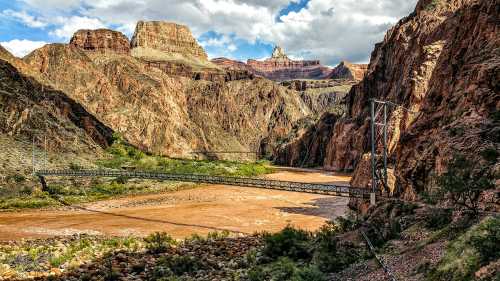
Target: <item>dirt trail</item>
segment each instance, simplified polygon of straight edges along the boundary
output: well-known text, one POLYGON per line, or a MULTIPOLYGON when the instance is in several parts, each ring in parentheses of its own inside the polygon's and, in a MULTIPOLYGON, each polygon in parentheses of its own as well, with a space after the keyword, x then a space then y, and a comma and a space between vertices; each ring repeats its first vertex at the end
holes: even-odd
MULTIPOLYGON (((252 233, 258 231, 277 231, 289 224, 312 230, 317 229, 327 220, 344 214, 347 207, 347 198, 243 187, 234 187, 219 185, 205 185, 198 188, 170 193, 136 196, 85 204, 66 210, 40 210, 0 213, 0 240, 12 240, 24 238, 34 238, 81 233, 124 236, 129 235, 146 235, 154 231, 165 231, 177 238, 183 238, 194 233, 205 234, 211 231, 227 230, 239 233, 252 233)), ((280 171, 266 177, 273 179, 294 181, 348 184, 350 178, 345 175, 335 175, 331 173, 316 171, 280 171)))

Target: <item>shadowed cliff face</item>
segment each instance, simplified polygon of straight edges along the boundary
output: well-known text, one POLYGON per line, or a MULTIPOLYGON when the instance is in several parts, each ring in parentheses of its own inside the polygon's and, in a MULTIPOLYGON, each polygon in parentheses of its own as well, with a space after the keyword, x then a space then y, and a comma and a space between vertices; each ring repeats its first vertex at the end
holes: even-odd
POLYGON ((8 62, 0 60, 0 142, 4 147, 0 153, 0 158, 4 164, 0 169, 0 174, 7 174, 12 171, 25 172, 21 169, 30 169, 26 159, 31 160, 31 142, 33 138, 38 146, 42 146, 52 153, 61 154, 60 164, 66 167, 68 163, 86 155, 94 158, 101 153, 102 149, 108 145, 112 137, 112 130, 105 126, 90 114, 79 104, 61 92, 41 84, 34 79, 26 76, 8 62), (81 155, 77 157, 68 155, 81 155))
POLYGON ((83 51, 77 48, 65 45, 57 44, 44 47, 31 54, 24 60, 60 89, 80 103, 100 120, 114 130, 123 134, 126 139, 134 145, 147 151, 175 157, 192 157, 191 151, 257 151, 263 138, 269 139, 271 147, 274 139, 287 133, 292 123, 310 113, 297 92, 288 90, 266 79, 245 80, 228 82, 214 82, 171 76, 160 69, 148 66, 143 60, 126 55, 83 51))
POLYGON ((500 60, 500 39, 498 35, 498 17, 500 5, 499 0, 455 1, 420 1, 414 13, 401 21, 388 32, 383 42, 377 45, 373 53, 366 77, 352 89, 348 96, 349 117, 337 123, 327 151, 325 167, 339 170, 357 168, 352 182, 368 184, 367 174, 363 170, 367 166, 362 162, 370 160, 362 155, 369 152, 369 98, 392 101, 416 113, 410 113, 400 108, 391 108, 389 112, 389 142, 390 166, 395 167, 395 188, 408 198, 413 198, 431 182, 431 173, 439 174, 445 170, 447 162, 456 151, 478 159, 480 150, 490 147, 499 150, 498 113, 500 105, 498 80, 500 60))

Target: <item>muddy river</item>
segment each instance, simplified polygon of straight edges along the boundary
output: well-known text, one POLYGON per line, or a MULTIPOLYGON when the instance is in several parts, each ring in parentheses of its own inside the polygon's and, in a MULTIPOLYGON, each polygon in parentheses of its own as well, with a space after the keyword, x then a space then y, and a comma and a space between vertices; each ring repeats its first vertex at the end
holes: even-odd
MULTIPOLYGON (((303 193, 217 185, 203 185, 196 188, 176 192, 128 197, 86 204, 62 210, 36 210, 0 213, 0 240, 12 240, 24 238, 36 238, 84 233, 96 235, 106 235, 121 236, 136 235, 143 236, 155 231, 164 231, 176 238, 183 238, 195 233, 203 235, 209 232, 227 230, 234 233, 249 234, 258 231, 278 231, 288 224, 311 230, 317 229, 326 221, 346 213, 348 198, 303 193)), ((348 184, 350 176, 312 170, 284 170, 265 176, 272 179, 305 182, 348 184)))

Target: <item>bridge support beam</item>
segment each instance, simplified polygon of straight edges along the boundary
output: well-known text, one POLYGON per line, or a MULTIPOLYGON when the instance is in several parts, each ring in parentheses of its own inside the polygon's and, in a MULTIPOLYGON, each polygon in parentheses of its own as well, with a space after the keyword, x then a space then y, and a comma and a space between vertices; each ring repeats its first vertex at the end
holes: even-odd
POLYGON ((48 187, 46 182, 45 177, 41 176, 38 176, 40 183, 41 183, 42 191, 48 191, 48 187))

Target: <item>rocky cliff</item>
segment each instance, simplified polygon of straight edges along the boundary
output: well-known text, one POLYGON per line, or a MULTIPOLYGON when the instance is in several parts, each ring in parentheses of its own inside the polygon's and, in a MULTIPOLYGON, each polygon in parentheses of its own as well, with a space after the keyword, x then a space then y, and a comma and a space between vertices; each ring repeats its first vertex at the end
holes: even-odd
POLYGON ((339 65, 334 68, 328 78, 333 79, 345 79, 359 81, 363 79, 367 71, 368 67, 368 65, 364 64, 354 64, 344 61, 342 61, 339 65))
POLYGON ((147 22, 139 21, 136 27, 135 32, 131 40, 132 54, 137 57, 155 60, 162 59, 165 57, 169 58, 176 55, 188 59, 192 58, 207 62, 207 55, 202 47, 198 43, 187 26, 172 23, 156 21, 147 22))
POLYGON ((125 35, 120 32, 114 31, 107 29, 98 29, 96 30, 80 30, 76 32, 73 36, 70 41, 70 46, 72 46, 86 51, 99 52, 113 52, 121 54, 129 54, 130 50, 130 43, 128 39, 125 35))
MULTIPOLYGON (((498 18, 500 10, 500 0, 463 0, 441 1, 421 0, 413 13, 388 31, 383 42, 377 45, 372 55, 366 77, 352 89, 348 96, 348 118, 335 123, 333 135, 328 145, 325 161, 325 167, 338 170, 356 169, 353 182, 368 186, 369 180, 366 171, 368 157, 362 156, 369 152, 369 99, 373 98, 390 101, 404 107, 389 107, 389 166, 394 168, 395 178, 392 190, 407 198, 415 198, 417 194, 431 187, 434 175, 442 173, 453 154, 459 152, 481 162, 480 152, 487 148, 499 151, 498 116, 500 105, 499 85, 500 45, 498 18)), ((490 165, 490 169, 498 169, 498 160, 496 165, 490 165)))
POLYGON ((31 77, 26 76, 7 61, 0 60, 0 143, 3 147, 0 151, 0 158, 4 164, 0 167, 0 175, 5 176, 14 173, 29 174, 31 166, 32 139, 37 147, 37 155, 40 159, 42 153, 41 148, 49 152, 49 166, 56 161, 60 167, 67 168, 70 161, 78 162, 85 160, 94 159, 101 154, 102 148, 108 145, 112 137, 112 130, 107 127, 86 111, 84 107, 62 93, 40 83, 31 77))
MULTIPOLYGON (((162 68, 172 61, 162 60, 163 64, 153 65, 154 62, 126 54, 91 52, 77 47, 60 44, 52 44, 39 49, 25 58, 25 62, 47 79, 56 87, 84 106, 87 110, 112 129, 121 133, 132 144, 146 151, 176 157, 192 157, 191 151, 259 151, 263 139, 267 140, 265 144, 273 147, 273 141, 286 134, 296 120, 312 113, 297 93, 280 86, 269 80, 260 78, 251 80, 246 77, 238 77, 244 80, 232 81, 237 79, 203 79, 203 77, 186 77, 176 74, 182 73, 182 67, 189 69, 190 65, 184 65, 179 62, 180 71, 172 74, 168 71, 179 70, 178 65, 162 68)), ((266 145, 261 151, 266 152, 266 145)), ((159 39, 165 35, 159 34, 159 39)))

